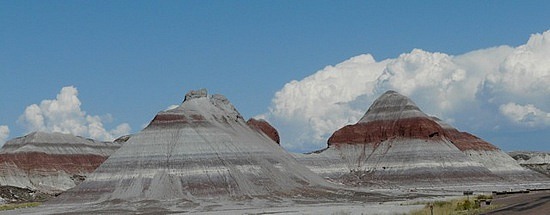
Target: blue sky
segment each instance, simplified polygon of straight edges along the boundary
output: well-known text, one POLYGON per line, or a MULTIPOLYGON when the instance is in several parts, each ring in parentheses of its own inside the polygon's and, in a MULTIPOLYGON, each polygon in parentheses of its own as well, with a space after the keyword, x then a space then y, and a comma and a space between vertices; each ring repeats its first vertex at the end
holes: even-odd
MULTIPOLYGON (((550 3, 546 1, 455 1, 451 2, 429 1, 171 1, 0 1, 0 124, 9 127, 9 139, 22 135, 34 128, 28 116, 22 117, 28 107, 34 104, 46 114, 43 109, 48 107, 52 117, 43 129, 61 129, 55 124, 75 116, 89 129, 99 122, 108 132, 127 122, 126 129, 111 132, 112 136, 128 129, 132 133, 138 132, 157 112, 182 101, 184 94, 191 89, 208 88, 210 92, 223 94, 230 99, 245 118, 261 115, 273 122, 288 143, 284 146, 297 152, 321 147, 323 140, 313 144, 299 143, 298 137, 285 137, 285 131, 294 126, 311 126, 311 124, 284 119, 271 112, 276 109, 275 94, 283 89, 286 83, 311 76, 330 65, 336 65, 361 54, 369 54, 378 62, 387 59, 399 59, 401 55, 420 49, 431 54, 440 52, 450 56, 460 56, 473 51, 504 45, 514 48, 526 44, 532 34, 542 33, 550 29, 550 3), (51 102, 40 105, 43 100, 53 101, 58 94, 78 96, 78 101, 74 101, 70 117, 52 109, 51 102)), ((427 107, 430 103, 422 101, 422 97, 430 94, 412 89, 407 95, 420 100, 419 105, 430 114, 443 114, 453 125, 482 137, 505 150, 527 149, 532 150, 550 150, 550 124, 545 118, 529 127, 499 119, 486 125, 473 126, 467 121, 459 120, 466 113, 480 110, 441 111, 427 107)), ((494 112, 511 113, 519 108, 539 111, 543 114, 550 112, 549 97, 504 100, 505 96, 499 96, 503 101, 493 108, 485 109, 487 120, 504 117, 494 112)), ((369 94, 362 101, 354 100, 354 110, 367 109, 375 96, 369 94)), ((85 136, 93 136, 91 131, 78 131, 85 136)), ((346 122, 355 118, 343 116, 346 122)), ((542 76, 549 70, 542 69, 542 76)), ((320 137, 325 139, 326 131, 320 137)))

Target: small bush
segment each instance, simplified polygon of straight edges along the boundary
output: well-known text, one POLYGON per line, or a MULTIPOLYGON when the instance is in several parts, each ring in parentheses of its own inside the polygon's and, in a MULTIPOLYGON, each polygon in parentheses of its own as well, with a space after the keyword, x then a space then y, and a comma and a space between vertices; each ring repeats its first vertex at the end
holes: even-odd
POLYGON ((466 210, 470 210, 479 208, 479 205, 475 204, 473 201, 467 200, 462 200, 464 201, 459 201, 455 210, 460 211, 466 210))
POLYGON ((455 210, 458 211, 466 210, 471 209, 471 202, 468 200, 463 200, 465 201, 461 201, 456 204, 456 206, 455 210))

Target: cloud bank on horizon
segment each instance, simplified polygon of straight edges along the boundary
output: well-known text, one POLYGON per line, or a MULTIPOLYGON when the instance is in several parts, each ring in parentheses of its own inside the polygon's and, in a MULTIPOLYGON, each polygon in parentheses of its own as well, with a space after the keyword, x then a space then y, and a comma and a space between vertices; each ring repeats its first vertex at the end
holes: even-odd
MULTIPOLYGON (((43 100, 38 104, 33 104, 26 107, 23 114, 19 117, 18 124, 22 125, 28 132, 40 131, 49 132, 57 132, 92 138, 98 140, 111 141, 120 136, 128 134, 131 129, 128 123, 123 123, 110 130, 105 129, 104 124, 112 121, 112 116, 108 114, 104 116, 90 115, 81 109, 81 103, 78 97, 78 90, 72 86, 63 87, 55 99, 49 100, 43 100)), ((9 128, 6 126, 0 126, 0 143, 4 143, 9 134, 9 128)))
POLYGON ((347 124, 354 124, 359 120, 373 101, 382 93, 391 89, 410 97, 425 113, 437 116, 463 130, 470 131, 509 129, 540 129, 550 128, 550 31, 531 35, 526 44, 517 47, 503 46, 477 50, 455 56, 446 54, 415 49, 396 58, 377 61, 369 53, 353 57, 334 66, 328 66, 299 81, 291 81, 275 94, 268 112, 257 117, 266 119, 279 129, 282 136, 281 144, 287 149, 295 151, 308 151, 324 147, 329 136, 336 130, 347 124))

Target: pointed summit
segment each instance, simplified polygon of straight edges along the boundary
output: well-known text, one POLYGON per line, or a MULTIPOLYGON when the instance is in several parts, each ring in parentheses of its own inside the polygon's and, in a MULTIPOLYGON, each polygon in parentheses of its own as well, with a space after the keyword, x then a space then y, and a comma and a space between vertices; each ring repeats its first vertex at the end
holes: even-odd
POLYGON ((203 89, 205 88, 198 90, 192 90, 190 91, 185 95, 184 102, 193 99, 198 98, 202 98, 207 97, 208 93, 207 94, 207 89, 203 89))
POLYGON ((363 117, 354 125, 349 125, 342 128, 337 131, 329 138, 328 143, 330 145, 341 143, 379 143, 391 139, 408 138, 432 140, 442 139, 440 135, 444 132, 440 125, 420 110, 414 102, 407 97, 400 94, 394 91, 388 91, 376 99, 363 117))
POLYGON ((130 138, 126 143, 79 186, 60 196, 59 201, 75 202, 120 200, 129 201, 151 200, 155 201, 200 202, 204 200, 210 201, 214 199, 247 199, 265 196, 276 197, 308 196, 313 194, 320 197, 326 192, 324 187, 327 183, 320 177, 299 163, 288 153, 265 135, 249 127, 237 111, 226 98, 220 95, 209 96, 205 90, 188 92, 184 102, 177 108, 159 112, 150 125, 130 138))
POLYGON ((360 119, 358 123, 365 123, 374 121, 385 120, 390 120, 410 118, 421 117, 429 117, 423 113, 413 101, 407 97, 398 93, 397 91, 389 90, 375 100, 364 116, 360 119))
POLYGON ((393 186, 428 186, 452 184, 461 184, 502 181, 505 177, 508 183, 516 178, 540 178, 532 173, 526 172, 509 157, 492 145, 468 133, 460 132, 451 126, 422 112, 412 100, 394 91, 388 91, 375 100, 362 119, 353 125, 348 125, 336 131, 328 140, 328 148, 322 151, 297 157, 315 172, 346 184, 359 184, 368 183, 386 184, 393 186))
POLYGON ((183 103, 179 106, 173 109, 159 112, 151 122, 149 126, 158 126, 176 124, 213 123, 245 123, 243 118, 233 105, 229 101, 225 96, 216 94, 214 95, 208 95, 207 90, 205 89, 195 91, 191 91, 186 94, 183 103))

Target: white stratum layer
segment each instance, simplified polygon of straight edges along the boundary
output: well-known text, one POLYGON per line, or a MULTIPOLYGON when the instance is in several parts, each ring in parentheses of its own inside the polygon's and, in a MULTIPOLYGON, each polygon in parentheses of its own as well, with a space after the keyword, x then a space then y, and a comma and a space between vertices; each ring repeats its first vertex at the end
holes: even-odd
POLYGON ((4 145, 0 151, 0 154, 7 153, 41 152, 48 154, 65 154, 69 155, 74 154, 86 154, 108 156, 118 149, 120 147, 120 143, 101 142, 74 136, 69 134, 55 133, 34 132, 25 136, 13 139, 7 142, 4 145))
POLYGON ((484 150, 467 150, 463 152, 472 159, 483 164, 490 170, 495 173, 502 172, 524 171, 528 170, 519 165, 514 159, 507 154, 499 150, 490 150, 492 151, 484 150))
POLYGON ((130 199, 134 200, 147 199, 184 199, 252 196, 285 194, 292 195, 311 186, 328 185, 326 181, 299 163, 279 145, 261 133, 250 128, 231 104, 222 96, 207 96, 204 92, 188 97, 179 107, 159 113, 154 121, 146 128, 131 138, 79 186, 66 193, 66 201, 73 201, 75 196, 87 201, 100 201, 114 199, 130 199))
POLYGON ((385 120, 391 120, 411 118, 429 118, 426 114, 422 112, 414 102, 407 97, 400 94, 394 91, 388 91, 378 98, 373 103, 369 109, 365 114, 359 121, 358 123, 365 123, 374 121, 385 120))
POLYGON ((385 141, 376 147, 372 144, 340 144, 336 146, 332 146, 326 150, 318 154, 315 153, 297 156, 298 160, 303 163, 315 172, 320 174, 343 173, 354 171, 400 171, 426 168, 431 169, 442 169, 455 168, 466 169, 470 167, 474 168, 485 169, 482 164, 467 157, 451 143, 444 141, 407 140, 405 141, 385 141))

